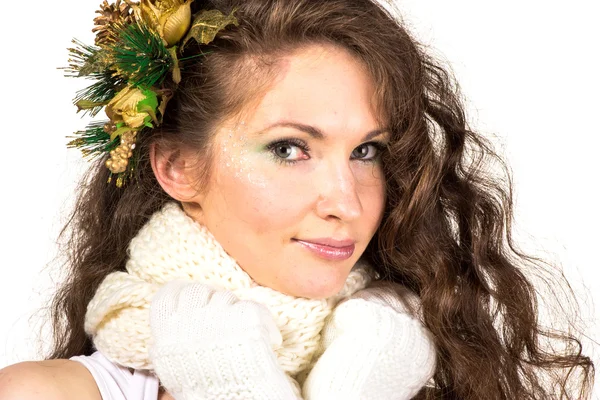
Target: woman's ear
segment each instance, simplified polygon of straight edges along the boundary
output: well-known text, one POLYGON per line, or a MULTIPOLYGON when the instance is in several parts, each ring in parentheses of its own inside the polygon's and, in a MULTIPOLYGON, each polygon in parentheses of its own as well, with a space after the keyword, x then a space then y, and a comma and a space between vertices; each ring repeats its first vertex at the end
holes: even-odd
POLYGON ((182 151, 174 149, 162 147, 155 143, 150 146, 150 160, 153 171, 158 182, 166 193, 174 199, 180 202, 187 215, 199 223, 204 225, 204 214, 201 203, 203 197, 198 187, 198 180, 195 173, 198 161, 190 156, 186 156, 182 151))
POLYGON ((193 184, 191 162, 184 157, 181 151, 176 149, 166 148, 155 143, 150 145, 150 159, 152 168, 157 181, 166 193, 176 200, 183 202, 193 201, 198 195, 198 190, 193 184))

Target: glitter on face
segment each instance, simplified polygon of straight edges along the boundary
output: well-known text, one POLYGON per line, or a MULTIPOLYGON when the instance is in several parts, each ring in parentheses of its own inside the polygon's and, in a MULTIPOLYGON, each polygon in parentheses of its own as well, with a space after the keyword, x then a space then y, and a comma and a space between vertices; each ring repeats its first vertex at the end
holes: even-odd
POLYGON ((263 188, 266 186, 266 182, 255 174, 249 155, 251 145, 248 140, 245 121, 240 121, 235 126, 230 129, 224 137, 221 143, 222 155, 222 161, 227 169, 234 171, 234 178, 241 179, 247 180, 250 184, 263 188))

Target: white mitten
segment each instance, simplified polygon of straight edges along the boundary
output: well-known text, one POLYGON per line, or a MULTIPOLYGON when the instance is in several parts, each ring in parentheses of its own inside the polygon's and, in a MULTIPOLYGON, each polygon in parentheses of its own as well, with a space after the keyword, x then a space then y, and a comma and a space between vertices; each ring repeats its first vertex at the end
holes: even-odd
POLYGON ((364 289, 337 306, 324 327, 321 345, 325 350, 312 369, 303 385, 303 395, 305 400, 359 399, 364 400, 402 400, 412 398, 433 375, 435 368, 436 351, 430 334, 421 323, 411 313, 411 301, 400 301, 391 286, 382 286, 364 289))
POLYGON ((262 305, 249 301, 239 301, 230 291, 217 291, 205 284, 181 281, 167 283, 153 298, 150 310, 150 322, 154 343, 149 353, 156 373, 165 389, 177 400, 221 399, 234 400, 263 399, 267 400, 296 399, 294 387, 287 375, 280 369, 273 349, 281 345, 282 337, 269 311, 262 305))

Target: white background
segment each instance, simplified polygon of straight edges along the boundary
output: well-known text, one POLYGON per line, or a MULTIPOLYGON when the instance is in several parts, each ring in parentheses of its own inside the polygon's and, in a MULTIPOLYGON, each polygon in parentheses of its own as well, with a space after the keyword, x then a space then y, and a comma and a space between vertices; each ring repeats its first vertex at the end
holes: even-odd
MULTIPOLYGON (((598 201, 600 134, 600 61, 600 3, 595 0, 554 1, 550 0, 506 0, 499 2, 476 0, 405 0, 398 3, 406 22, 418 38, 451 64, 467 99, 469 118, 474 128, 492 137, 512 167, 516 191, 516 232, 523 248, 562 267, 577 294, 587 335, 600 342, 600 262, 598 258, 600 214, 598 201)), ((0 163, 2 174, 0 204, 1 227, 0 232, 0 368, 16 361, 38 358, 35 338, 49 339, 47 330, 41 330, 40 308, 47 304, 54 283, 50 278, 57 252, 55 240, 71 204, 76 181, 85 164, 76 150, 65 150, 65 136, 87 125, 76 114, 70 98, 85 83, 63 77, 57 67, 66 65, 67 51, 72 36, 92 44, 91 23, 100 0, 69 0, 53 1, 31 0, 27 2, 5 2, 2 9, 1 38, 0 128, 2 152, 0 163)), ((592 355, 600 369, 600 346, 586 339, 585 352, 592 355)), ((600 389, 596 388, 596 398, 600 398, 600 389)))

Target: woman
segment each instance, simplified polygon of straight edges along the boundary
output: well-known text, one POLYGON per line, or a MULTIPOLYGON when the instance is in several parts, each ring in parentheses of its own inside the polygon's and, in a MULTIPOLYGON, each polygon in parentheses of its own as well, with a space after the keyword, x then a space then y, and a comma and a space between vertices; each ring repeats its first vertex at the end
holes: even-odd
MULTIPOLYGON (((5 373, 3 390, 18 399, 29 395, 19 380, 38 381, 44 392, 57 398, 100 398, 97 363, 110 363, 106 357, 137 370, 133 374, 154 397, 204 398, 230 384, 263 379, 242 398, 309 398, 548 398, 566 396, 566 383, 577 386, 573 398, 582 398, 589 389, 593 366, 574 346, 561 354, 547 354, 538 339, 550 334, 537 325, 534 290, 518 268, 527 259, 514 252, 508 231, 511 214, 510 190, 480 173, 478 162, 493 154, 480 137, 467 129, 462 109, 447 74, 429 59, 390 15, 371 1, 255 1, 193 2, 190 14, 201 16, 200 10, 219 10, 224 14, 215 39, 207 43, 182 36, 211 20, 204 19, 173 39, 159 22, 162 39, 180 51, 164 82, 141 86, 158 87, 151 93, 122 90, 105 105, 112 125, 107 129, 125 151, 106 156, 91 172, 75 211, 72 274, 55 300, 57 343, 50 362, 17 366, 5 373), (301 349, 281 354, 296 330, 280 320, 282 295, 299 299, 295 306, 312 310, 293 320, 305 329, 324 329, 320 345, 300 339, 301 349), (252 278, 243 284, 228 278, 211 285, 223 269, 241 276, 229 256, 252 278), (198 248, 218 251, 219 268, 197 262, 198 248), (167 391, 155 389, 151 376, 141 373, 151 366, 167 391), (243 355, 252 366, 262 365, 260 378, 255 370, 238 368, 243 355), (310 354, 295 366, 289 361, 308 348, 310 354), (553 376, 561 369, 574 372, 568 379, 553 376), (319 323, 305 324, 318 308, 319 323), (134 109, 120 100, 137 96, 134 109), (201 270, 192 282, 178 280, 201 270), (123 329, 126 320, 141 329, 123 329), (143 342, 142 351, 126 351, 143 342)), ((153 9, 104 5, 102 18, 152 19, 153 9)), ((110 47, 111 31, 99 20, 99 45, 110 47)), ((173 16, 186 12, 185 4, 172 2, 173 16)), ((578 344, 568 335, 556 334, 557 343, 578 344)), ((94 110, 99 105, 79 102, 80 107, 94 110)))

